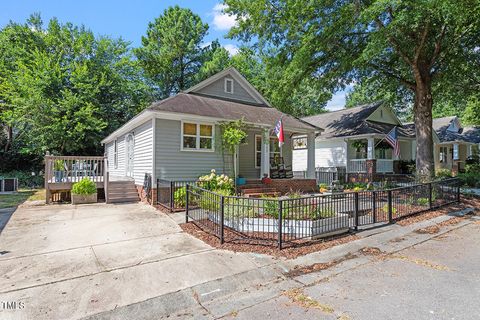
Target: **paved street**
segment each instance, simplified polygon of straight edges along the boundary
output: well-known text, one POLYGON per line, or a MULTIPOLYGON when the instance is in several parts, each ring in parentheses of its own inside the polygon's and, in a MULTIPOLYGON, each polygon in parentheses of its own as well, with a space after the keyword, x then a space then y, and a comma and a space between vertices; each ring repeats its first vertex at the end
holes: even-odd
POLYGON ((453 216, 441 216, 409 226, 391 225, 361 232, 358 240, 291 260, 279 259, 252 253, 234 253, 213 248, 183 232, 176 222, 184 220, 182 214, 166 215, 148 206, 139 203, 122 205, 68 205, 19 208, 14 212, 0 236, 0 302, 22 302, 22 309, 0 310, 1 319, 198 319, 403 319, 477 319, 480 312, 476 297, 480 291, 480 224, 478 218, 470 216, 449 224, 453 216), (435 233, 418 233, 417 229, 438 225, 443 223, 435 233), (311 267, 316 272, 306 272, 311 267))
POLYGON ((227 318, 244 319, 256 319, 268 317, 279 319, 413 319, 479 319, 480 307, 477 300, 480 289, 480 226, 478 222, 455 230, 386 257, 378 256, 370 256, 367 262, 342 272, 342 266, 337 266, 338 272, 331 270, 296 278, 300 282, 304 281, 308 284, 300 290, 290 290, 283 294, 235 313, 227 318))

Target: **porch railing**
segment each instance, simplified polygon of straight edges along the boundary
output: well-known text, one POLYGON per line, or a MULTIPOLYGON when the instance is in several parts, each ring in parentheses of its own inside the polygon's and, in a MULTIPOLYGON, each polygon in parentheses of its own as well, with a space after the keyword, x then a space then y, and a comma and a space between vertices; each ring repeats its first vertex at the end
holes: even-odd
MULTIPOLYGON (((367 171, 367 159, 350 159, 348 162, 348 172, 353 173, 366 173, 367 171)), ((376 172, 381 173, 392 173, 394 172, 393 167, 393 160, 391 159, 376 159, 376 172)))
MULTIPOLYGON (((107 159, 102 156, 61 156, 45 155, 45 183, 47 203, 50 203, 51 194, 51 190, 67 190, 71 189, 72 184, 86 178, 96 183, 101 187, 105 188, 108 184, 108 168, 107 159)), ((105 190, 105 196, 107 199, 107 190, 105 190)))

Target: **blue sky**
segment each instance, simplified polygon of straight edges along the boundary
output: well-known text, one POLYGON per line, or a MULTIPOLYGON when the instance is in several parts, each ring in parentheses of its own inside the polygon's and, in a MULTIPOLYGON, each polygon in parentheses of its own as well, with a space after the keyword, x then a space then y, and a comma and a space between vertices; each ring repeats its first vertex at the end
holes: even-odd
MULTIPOLYGON (((221 13, 222 6, 219 0, 192 0, 188 1, 176 0, 139 0, 135 1, 121 0, 79 0, 75 1, 69 0, 58 1, 48 0, 21 0, 9 1, 3 0, 0 4, 0 27, 6 25, 9 21, 24 22, 31 13, 39 12, 44 22, 55 16, 62 22, 71 22, 78 25, 83 24, 97 34, 119 37, 131 42, 133 46, 139 46, 141 42, 141 36, 144 35, 149 21, 153 21, 157 17, 169 6, 176 5, 189 8, 201 17, 203 21, 208 23, 210 27, 208 36, 204 39, 207 43, 217 38, 233 55, 238 45, 237 41, 223 38, 234 22, 233 18, 221 13)), ((345 92, 338 92, 326 106, 332 110, 339 109, 345 105, 345 92)))

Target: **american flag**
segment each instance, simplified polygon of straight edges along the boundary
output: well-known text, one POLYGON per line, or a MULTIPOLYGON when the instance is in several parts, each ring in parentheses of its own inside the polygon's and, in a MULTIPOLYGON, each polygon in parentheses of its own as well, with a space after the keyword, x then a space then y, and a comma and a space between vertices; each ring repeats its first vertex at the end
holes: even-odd
POLYGON ((284 143, 284 136, 282 119, 280 118, 277 122, 273 130, 273 133, 277 136, 279 143, 279 147, 281 147, 284 143))
POLYGON ((400 148, 397 131, 397 127, 396 126, 386 135, 385 139, 393 148, 393 152, 396 157, 398 158, 400 155, 400 148))

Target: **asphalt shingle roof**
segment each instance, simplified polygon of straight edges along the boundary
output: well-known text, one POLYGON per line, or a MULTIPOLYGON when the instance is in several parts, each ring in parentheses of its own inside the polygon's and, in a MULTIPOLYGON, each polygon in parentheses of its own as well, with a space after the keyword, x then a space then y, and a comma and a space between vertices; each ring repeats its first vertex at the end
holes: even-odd
POLYGON ((455 115, 450 117, 446 117, 433 119, 432 126, 438 136, 440 141, 444 142, 463 141, 473 143, 480 143, 480 128, 476 127, 467 127, 461 128, 459 132, 457 133, 447 130, 450 125, 455 118, 455 115))
MULTIPOLYGON (((302 119, 314 125, 325 129, 321 136, 323 138, 345 137, 366 134, 386 134, 392 130, 395 125, 366 120, 382 103, 375 103, 346 109, 324 113, 303 118, 302 119)), ((400 136, 409 137, 414 137, 414 131, 409 127, 404 127, 398 126, 398 132, 400 136)))
POLYGON ((199 95, 191 93, 180 93, 175 96, 153 103, 148 109, 156 111, 160 111, 180 113, 218 118, 229 120, 235 120, 243 118, 246 122, 254 124, 270 124, 274 126, 281 116, 285 129, 321 130, 321 129, 300 119, 284 113, 272 107, 261 105, 255 105, 199 95))

